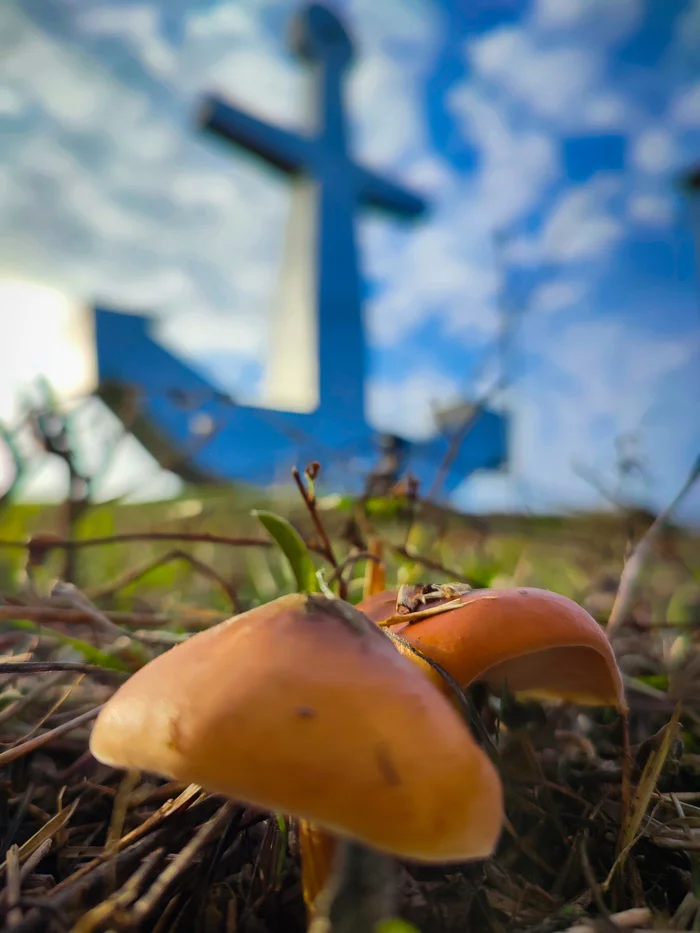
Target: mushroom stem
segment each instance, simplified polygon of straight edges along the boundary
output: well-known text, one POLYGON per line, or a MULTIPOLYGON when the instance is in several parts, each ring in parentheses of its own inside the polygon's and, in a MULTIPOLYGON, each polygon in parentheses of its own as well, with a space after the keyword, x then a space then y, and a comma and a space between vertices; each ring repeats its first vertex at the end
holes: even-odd
POLYGON ((339 839, 332 871, 328 882, 316 901, 314 919, 309 928, 309 933, 367 933, 372 930, 382 921, 396 916, 398 899, 398 875, 397 864, 394 858, 357 843, 339 839))

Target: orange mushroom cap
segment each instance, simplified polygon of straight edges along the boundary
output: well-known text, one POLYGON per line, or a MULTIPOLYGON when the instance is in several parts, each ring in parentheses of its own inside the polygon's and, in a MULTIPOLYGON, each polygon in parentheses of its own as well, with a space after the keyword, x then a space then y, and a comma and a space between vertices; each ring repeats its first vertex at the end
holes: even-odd
MULTIPOLYGON (((546 590, 533 588, 514 588, 498 590, 476 590, 458 597, 456 607, 413 622, 397 620, 387 627, 441 666, 463 687, 478 680, 497 688, 506 684, 512 692, 541 698, 566 700, 588 705, 610 705, 622 710, 626 708, 622 678, 610 644, 602 628, 584 609, 571 599, 546 590)), ((357 607, 379 625, 396 616, 397 591, 387 591, 364 600, 357 607)), ((430 607, 455 601, 452 596, 444 600, 428 603, 430 607)))
POLYGON ((97 759, 113 766, 156 772, 255 805, 305 819, 322 828, 397 856, 430 862, 458 861, 490 855, 497 841, 503 817, 502 788, 496 771, 450 703, 397 651, 386 635, 349 604, 323 597, 292 595, 278 599, 198 634, 161 655, 136 672, 106 704, 95 722, 89 746, 97 759))

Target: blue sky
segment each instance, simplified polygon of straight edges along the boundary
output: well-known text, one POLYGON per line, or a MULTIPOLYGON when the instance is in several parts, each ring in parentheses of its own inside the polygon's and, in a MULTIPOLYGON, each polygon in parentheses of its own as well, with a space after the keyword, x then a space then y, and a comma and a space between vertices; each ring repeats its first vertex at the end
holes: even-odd
MULTIPOLYGON (((349 0, 337 3, 362 51, 348 89, 357 157, 421 190, 432 204, 429 219, 408 230, 376 218, 363 220, 360 233, 368 296, 366 318, 371 347, 370 413, 375 424, 422 436, 431 431, 433 405, 479 391, 497 373, 498 306, 503 289, 520 322, 508 359, 509 386, 499 401, 513 414, 513 463, 509 476, 477 477, 459 494, 463 506, 545 509, 597 506, 601 498, 578 471, 587 466, 615 485, 616 438, 632 434, 649 479, 629 488, 656 506, 670 499, 700 450, 700 302, 688 205, 674 187, 678 176, 700 160, 700 2, 696 0, 443 0, 349 0), (497 256, 493 235, 505 235, 497 256)), ((200 94, 215 90, 262 117, 291 126, 304 125, 308 74, 286 51, 285 28, 294 4, 261 0, 129 2, 6 0, 0 15, 0 112, 8 133, 0 154, 0 277, 38 281, 78 298, 155 314, 161 340, 240 394, 254 399, 265 358, 265 326, 274 292, 289 202, 286 184, 250 161, 196 134, 191 116, 200 94)), ((125 450, 113 480, 117 487, 146 462, 135 446, 125 450)), ((700 493, 685 512, 700 521, 700 493)), ((10 318, 1 308, 0 328, 7 333, 10 318)))

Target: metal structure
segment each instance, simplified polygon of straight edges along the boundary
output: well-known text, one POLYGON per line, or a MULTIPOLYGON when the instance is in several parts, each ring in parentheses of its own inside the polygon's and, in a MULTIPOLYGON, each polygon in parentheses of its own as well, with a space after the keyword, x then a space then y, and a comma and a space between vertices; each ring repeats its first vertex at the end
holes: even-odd
MULTIPOLYGON (((268 381, 278 409, 236 405, 150 337, 148 318, 96 308, 95 321, 99 379, 103 398, 161 463, 188 479, 200 482, 241 481, 264 485, 288 474, 290 466, 316 459, 324 461, 324 474, 335 488, 355 489, 380 456, 380 440, 365 418, 366 344, 363 328, 361 286, 354 224, 359 209, 374 208, 403 219, 420 217, 426 207, 418 196, 357 164, 351 156, 343 94, 344 79, 353 57, 353 46, 340 20, 326 7, 313 4, 294 21, 293 48, 314 69, 316 98, 316 132, 306 135, 273 127, 215 98, 206 99, 199 113, 201 128, 252 154, 291 178, 299 211, 293 210, 288 246, 287 279, 282 283, 285 301, 273 323, 268 381), (293 398, 302 380, 316 381, 296 411, 293 398)), ((446 457, 451 465, 443 479, 443 490, 449 494, 473 471, 503 467, 507 452, 506 421, 500 413, 484 410, 471 417, 470 430, 456 452, 453 448, 458 429, 447 429, 426 443, 402 442, 402 464, 428 487, 446 457)))

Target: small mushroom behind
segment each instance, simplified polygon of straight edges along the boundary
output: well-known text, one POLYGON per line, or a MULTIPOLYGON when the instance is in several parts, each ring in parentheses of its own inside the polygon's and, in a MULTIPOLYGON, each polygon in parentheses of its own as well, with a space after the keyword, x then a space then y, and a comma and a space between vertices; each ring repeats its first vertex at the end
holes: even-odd
POLYGON ((503 815, 500 777, 447 699, 399 653, 385 634, 349 604, 319 596, 290 595, 281 598, 224 622, 163 653, 134 674, 108 701, 94 725, 89 747, 97 759, 112 766, 160 773, 245 802, 305 820, 345 838, 400 857, 428 862, 461 861, 490 855, 498 841, 503 815))
MULTIPOLYGON (((386 591, 362 601, 357 608, 378 624, 383 625, 442 667, 464 688, 477 680, 484 682, 496 690, 506 684, 512 692, 536 698, 565 700, 585 705, 610 705, 622 710, 626 708, 622 678, 612 649, 603 629, 584 609, 571 599, 546 590, 531 588, 514 588, 498 590, 476 590, 456 597, 452 594, 426 602, 424 615, 397 612, 397 591, 386 591)), ((430 679, 438 684, 440 675, 430 675, 430 679)), ((406 655, 409 651, 398 644, 399 650, 406 655)))

